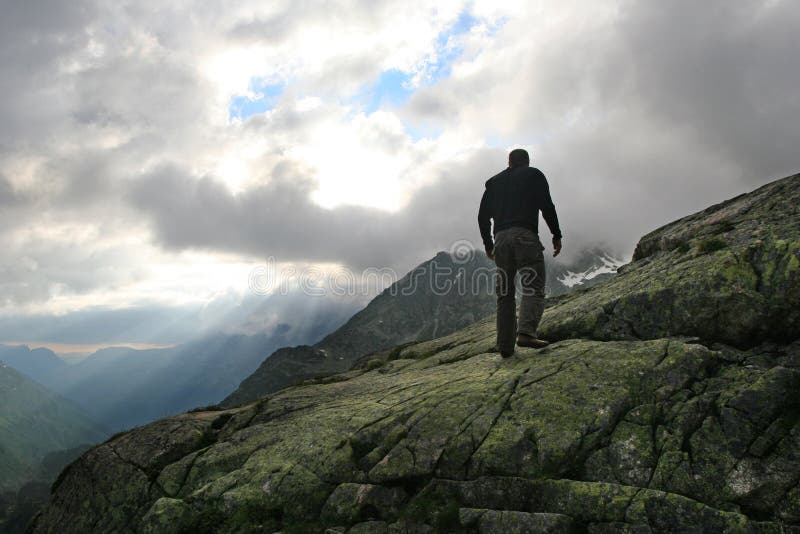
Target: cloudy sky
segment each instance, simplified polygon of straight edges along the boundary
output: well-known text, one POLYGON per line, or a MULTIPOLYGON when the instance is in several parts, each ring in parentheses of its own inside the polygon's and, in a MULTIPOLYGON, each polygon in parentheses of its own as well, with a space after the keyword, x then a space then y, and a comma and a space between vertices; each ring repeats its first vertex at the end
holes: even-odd
MULTIPOLYGON (((464 239, 479 243, 475 214, 485 179, 502 169, 508 149, 525 146, 548 177, 562 223, 566 253, 598 242, 629 255, 639 236, 668 221, 800 170, 800 68, 796 35, 800 34, 800 5, 790 0, 624 1, 293 1, 0 0, 0 340, 103 342, 102 321, 151 321, 164 326, 170 313, 208 322, 255 298, 248 290, 249 272, 272 257, 282 266, 316 266, 324 269, 390 267, 401 272, 464 239), (79 322, 92 338, 62 334, 79 322)), ((131 327, 114 330, 115 341, 166 342, 180 338, 131 327)))

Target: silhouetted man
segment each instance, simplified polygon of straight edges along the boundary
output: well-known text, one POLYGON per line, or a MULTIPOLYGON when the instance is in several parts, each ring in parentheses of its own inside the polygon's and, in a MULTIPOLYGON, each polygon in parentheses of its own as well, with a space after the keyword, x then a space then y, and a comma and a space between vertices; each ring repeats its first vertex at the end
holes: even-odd
POLYGON ((520 346, 540 348, 546 346, 547 342, 536 337, 536 332, 544 310, 545 270, 543 248, 538 235, 538 219, 541 212, 553 236, 554 257, 560 253, 562 237, 555 208, 551 198, 547 181, 543 173, 530 165, 528 152, 519 148, 509 153, 508 168, 488 180, 481 202, 478 217, 479 227, 487 256, 495 261, 497 268, 496 282, 497 304, 497 348, 504 358, 514 354, 515 343, 520 346), (517 330, 515 275, 520 274, 521 296, 518 337, 517 330), (493 221, 494 240, 490 229, 493 221))

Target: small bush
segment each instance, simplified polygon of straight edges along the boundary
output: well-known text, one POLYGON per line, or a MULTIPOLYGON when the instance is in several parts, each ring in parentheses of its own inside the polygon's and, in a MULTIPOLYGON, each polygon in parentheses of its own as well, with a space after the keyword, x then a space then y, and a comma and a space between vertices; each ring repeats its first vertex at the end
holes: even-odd
POLYGON ((404 349, 418 343, 419 342, 408 342, 395 346, 389 353, 386 361, 392 361, 401 358, 402 353, 404 349))
POLYGON ((697 243, 697 250, 701 253, 709 253, 717 251, 723 249, 727 247, 727 243, 723 240, 716 238, 710 238, 697 243))
POLYGON ((383 366, 385 362, 382 359, 378 358, 373 358, 368 361, 366 365, 367 370, 369 371, 377 369, 383 366))

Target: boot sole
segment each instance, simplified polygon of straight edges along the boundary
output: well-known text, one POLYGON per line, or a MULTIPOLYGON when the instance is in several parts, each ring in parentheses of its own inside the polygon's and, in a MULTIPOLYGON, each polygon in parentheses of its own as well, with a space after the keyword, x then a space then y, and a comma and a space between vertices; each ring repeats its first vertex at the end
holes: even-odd
POLYGON ((517 346, 521 347, 532 348, 543 348, 548 346, 550 344, 547 342, 543 342, 539 343, 533 342, 517 342, 517 346))

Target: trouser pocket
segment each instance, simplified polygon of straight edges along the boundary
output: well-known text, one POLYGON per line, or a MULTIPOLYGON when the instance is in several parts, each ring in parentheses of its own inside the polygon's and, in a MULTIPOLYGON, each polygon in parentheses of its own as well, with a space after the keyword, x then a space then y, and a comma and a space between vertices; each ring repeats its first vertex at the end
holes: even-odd
POLYGON ((515 243, 517 262, 519 267, 527 266, 531 266, 544 260, 544 247, 537 237, 528 237, 526 236, 517 238, 515 243))

